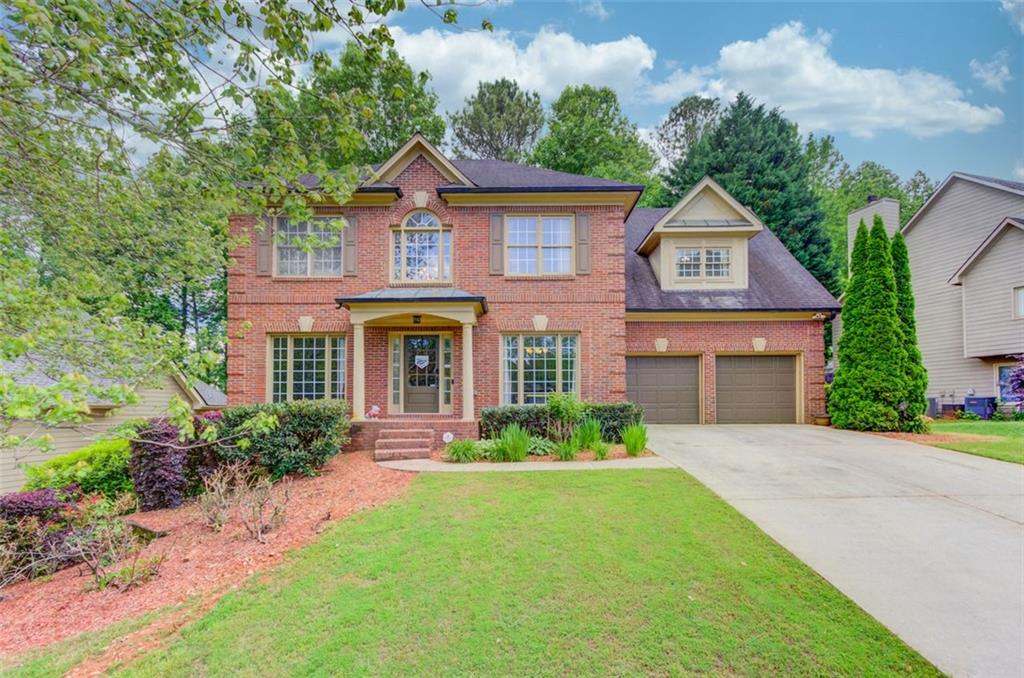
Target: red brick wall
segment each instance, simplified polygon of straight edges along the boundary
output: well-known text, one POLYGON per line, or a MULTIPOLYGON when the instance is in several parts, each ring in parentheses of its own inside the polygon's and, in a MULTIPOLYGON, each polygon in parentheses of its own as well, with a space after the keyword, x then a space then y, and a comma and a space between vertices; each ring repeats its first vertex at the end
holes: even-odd
POLYGON ((627 322, 626 327, 626 354, 655 353, 655 338, 668 338, 667 352, 702 354, 704 387, 703 404, 705 423, 715 423, 715 354, 721 352, 737 353, 744 352, 754 353, 753 338, 766 338, 765 352, 794 354, 802 356, 804 375, 804 399, 805 423, 813 423, 813 417, 825 412, 824 376, 823 321, 803 320, 784 320, 780 321, 713 321, 691 322, 627 322))
MULTIPOLYGON (((228 404, 259 402, 266 400, 266 334, 274 332, 298 332, 298 317, 306 315, 314 318, 313 332, 341 332, 349 335, 349 372, 347 383, 351 386, 351 330, 346 309, 335 309, 334 298, 366 292, 389 285, 390 228, 414 208, 414 191, 428 192, 428 206, 444 223, 452 225, 454 286, 486 297, 489 309, 474 330, 475 405, 477 409, 499 403, 499 341, 503 331, 533 331, 533 315, 548 315, 548 332, 575 331, 580 333, 580 388, 583 399, 614 402, 625 398, 625 363, 623 215, 621 207, 564 205, 537 208, 515 207, 449 207, 437 197, 436 188, 449 182, 427 161, 419 157, 396 179, 405 196, 392 206, 349 208, 342 211, 359 216, 357 277, 297 280, 255 275, 255 245, 242 246, 232 253, 236 264, 228 271, 228 404), (587 212, 590 216, 592 244, 592 273, 575 277, 531 279, 489 275, 488 268, 489 215, 495 212, 587 212)), ((386 404, 386 330, 366 328, 366 406, 386 404)), ((461 329, 441 328, 454 330, 454 414, 461 415, 461 329)), ((233 236, 252 229, 257 217, 238 216, 230 221, 233 236)))

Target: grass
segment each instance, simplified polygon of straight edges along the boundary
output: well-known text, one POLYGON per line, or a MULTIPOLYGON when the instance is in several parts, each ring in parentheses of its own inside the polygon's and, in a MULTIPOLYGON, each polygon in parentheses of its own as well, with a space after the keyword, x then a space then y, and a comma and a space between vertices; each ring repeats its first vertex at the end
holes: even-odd
POLYGON ((1024 465, 1024 422, 1000 421, 978 421, 958 420, 956 421, 935 421, 932 425, 932 432, 944 434, 948 433, 957 434, 995 436, 999 440, 983 441, 930 442, 934 446, 1024 465))
POLYGON ((296 552, 288 563, 223 598, 208 614, 171 635, 167 645, 115 670, 126 675, 282 676, 301 675, 672 675, 709 672, 720 675, 936 675, 938 670, 686 473, 673 470, 501 474, 437 474, 420 476, 398 502, 345 519, 313 545, 296 552))

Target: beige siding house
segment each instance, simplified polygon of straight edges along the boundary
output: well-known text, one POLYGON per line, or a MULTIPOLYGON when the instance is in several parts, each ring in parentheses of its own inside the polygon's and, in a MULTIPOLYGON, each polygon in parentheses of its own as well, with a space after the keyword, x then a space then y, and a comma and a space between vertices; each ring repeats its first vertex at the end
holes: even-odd
POLYGON ((953 172, 903 229, 909 250, 915 296, 918 337, 929 379, 927 394, 937 409, 964 403, 965 396, 1000 397, 1000 382, 1008 373, 1013 354, 1024 354, 1024 238, 1018 217, 1024 217, 1024 183, 953 172))
POLYGON ((92 407, 89 421, 77 426, 65 426, 36 431, 37 427, 29 423, 16 424, 12 432, 16 435, 49 434, 53 437, 53 448, 46 453, 30 446, 14 452, 4 452, 0 458, 0 494, 19 490, 24 480, 23 465, 33 465, 80 448, 100 438, 105 431, 132 419, 154 417, 165 414, 171 398, 176 395, 192 405, 196 411, 219 409, 226 404, 226 397, 215 387, 205 384, 190 388, 183 379, 175 375, 168 375, 157 383, 137 390, 141 400, 136 404, 119 408, 92 407))

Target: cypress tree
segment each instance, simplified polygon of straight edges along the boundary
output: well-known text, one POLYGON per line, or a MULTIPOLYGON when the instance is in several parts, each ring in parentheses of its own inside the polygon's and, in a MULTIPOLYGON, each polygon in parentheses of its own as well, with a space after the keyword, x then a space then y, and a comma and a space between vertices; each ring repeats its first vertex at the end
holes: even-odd
POLYGON ((896 290, 889 239, 880 216, 876 216, 849 285, 844 306, 844 324, 839 346, 839 366, 829 394, 829 409, 836 427, 860 430, 891 431, 900 429, 900 405, 905 395, 904 364, 902 339, 897 311, 896 290))
POLYGON ((926 425, 921 417, 927 410, 926 390, 927 386, 927 374, 917 340, 915 314, 915 301, 911 281, 911 271, 907 246, 901 233, 897 231, 892 238, 891 247, 897 304, 897 310, 903 348, 905 393, 903 401, 906 405, 902 412, 901 423, 902 431, 922 432, 926 429, 926 425))
POLYGON ((855 237, 853 250, 851 254, 850 271, 851 277, 859 266, 863 266, 863 261, 866 254, 868 235, 868 230, 862 218, 859 224, 855 237))

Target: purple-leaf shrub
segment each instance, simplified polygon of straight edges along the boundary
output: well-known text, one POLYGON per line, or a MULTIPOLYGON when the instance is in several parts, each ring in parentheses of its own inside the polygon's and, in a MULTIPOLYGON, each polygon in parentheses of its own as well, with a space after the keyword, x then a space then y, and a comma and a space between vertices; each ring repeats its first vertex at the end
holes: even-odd
POLYGON ((23 518, 34 517, 44 521, 55 518, 61 513, 74 505, 68 501, 78 494, 72 486, 63 490, 48 488, 24 492, 15 492, 0 496, 0 520, 15 521, 23 518))
POLYGON ((136 433, 136 438, 131 444, 130 474, 139 500, 140 509, 144 511, 180 507, 186 495, 188 484, 186 477, 187 442, 180 442, 178 428, 164 419, 152 419, 136 433))

